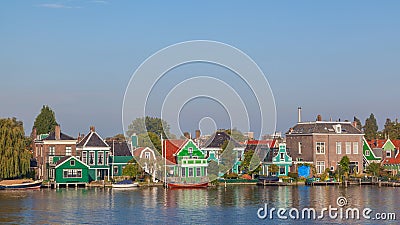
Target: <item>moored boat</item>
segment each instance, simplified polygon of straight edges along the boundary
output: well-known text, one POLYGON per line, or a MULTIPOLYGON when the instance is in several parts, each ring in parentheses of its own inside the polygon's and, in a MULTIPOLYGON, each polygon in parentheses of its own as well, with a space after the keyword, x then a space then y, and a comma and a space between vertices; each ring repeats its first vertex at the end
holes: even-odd
POLYGON ((208 186, 208 182, 203 182, 201 183, 167 183, 168 187, 171 188, 207 188, 208 186))
POLYGON ((137 187, 140 185, 136 182, 132 182, 131 180, 126 180, 112 184, 112 188, 128 188, 137 187))
POLYGON ((40 188, 42 184, 42 180, 36 180, 38 181, 29 182, 25 182, 12 184, 4 185, 0 185, 0 189, 6 189, 4 190, 11 189, 16 189, 20 190, 25 189, 38 189, 40 188))

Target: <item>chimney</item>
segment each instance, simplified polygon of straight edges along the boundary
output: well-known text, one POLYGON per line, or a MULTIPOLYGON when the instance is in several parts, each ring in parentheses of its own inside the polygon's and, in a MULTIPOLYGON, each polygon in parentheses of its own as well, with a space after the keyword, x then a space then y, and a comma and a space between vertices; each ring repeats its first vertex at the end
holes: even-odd
POLYGON ((133 150, 137 148, 138 146, 138 138, 135 132, 131 137, 131 147, 132 147, 131 149, 133 150))
POLYGON ((190 133, 188 132, 184 132, 184 136, 186 139, 190 139, 190 133))
POLYGON ((60 140, 60 133, 61 135, 60 127, 61 126, 57 125, 55 127, 55 138, 56 140, 60 140))
POLYGON ((322 117, 319 113, 319 115, 317 115, 317 121, 322 121, 322 117))
POLYGON ((95 126, 90 126, 90 132, 95 132, 95 126))
POLYGON ((298 107, 298 123, 302 122, 301 121, 301 112, 302 108, 300 107, 298 107))
POLYGON ((196 130, 195 133, 195 138, 198 139, 200 138, 201 132, 200 130, 196 130))

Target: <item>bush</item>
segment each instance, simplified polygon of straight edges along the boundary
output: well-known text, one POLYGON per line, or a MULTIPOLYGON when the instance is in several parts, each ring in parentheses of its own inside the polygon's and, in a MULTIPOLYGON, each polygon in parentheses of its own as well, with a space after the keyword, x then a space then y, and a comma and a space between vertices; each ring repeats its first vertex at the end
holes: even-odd
POLYGON ((237 179, 238 178, 238 174, 234 173, 228 173, 224 175, 224 178, 227 179, 237 179))
POLYGON ((294 172, 289 172, 288 175, 289 177, 294 179, 297 180, 298 178, 298 173, 294 172))

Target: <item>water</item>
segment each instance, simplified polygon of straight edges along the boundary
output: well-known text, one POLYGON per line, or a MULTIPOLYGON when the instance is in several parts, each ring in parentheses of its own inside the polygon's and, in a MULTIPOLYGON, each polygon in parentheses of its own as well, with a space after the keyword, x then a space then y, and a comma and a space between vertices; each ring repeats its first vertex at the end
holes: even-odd
MULTIPOLYGON (((390 187, 362 186, 352 186, 347 188, 334 186, 318 186, 314 187, 302 186, 263 187, 248 185, 246 186, 233 186, 202 189, 172 189, 166 190, 162 187, 142 188, 123 190, 95 188, 89 189, 48 189, 21 191, 0 191, 0 224, 19 224, 268 224, 290 224, 295 222, 302 224, 321 224, 321 220, 278 220, 276 214, 273 220, 268 219, 262 220, 257 217, 257 210, 266 203, 271 207, 297 208, 312 207, 319 209, 330 206, 337 207, 336 199, 340 196, 347 197, 348 207, 371 208, 374 212, 395 212, 400 219, 399 205, 400 201, 399 189, 390 187)), ((377 220, 340 220, 324 219, 323 224, 341 224, 345 223, 358 224, 377 224, 377 220)), ((386 221, 387 224, 397 224, 397 221, 386 221)))

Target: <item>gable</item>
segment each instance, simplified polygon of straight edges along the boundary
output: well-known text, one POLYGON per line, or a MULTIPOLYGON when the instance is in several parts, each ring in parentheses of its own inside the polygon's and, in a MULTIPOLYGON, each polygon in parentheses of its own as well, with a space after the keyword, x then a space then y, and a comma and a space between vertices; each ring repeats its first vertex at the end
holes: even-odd
POLYGON ((55 168, 85 168, 83 167, 89 168, 89 166, 81 161, 77 158, 73 156, 69 156, 63 159, 59 160, 55 168), (71 161, 73 160, 75 161, 74 166, 71 166, 71 161))
POLYGON ((370 146, 366 140, 367 139, 363 138, 363 153, 364 157, 368 160, 380 160, 381 158, 376 156, 375 154, 370 147, 370 146), (369 151, 369 155, 367 155, 367 151, 369 151))
POLYGON ((390 139, 387 139, 387 140, 383 146, 382 147, 383 150, 388 151, 393 151, 395 150, 395 146, 394 145, 390 139))
POLYGON ((204 159, 205 157, 204 153, 196 146, 192 140, 189 140, 177 153, 177 157, 182 157, 186 156, 190 157, 189 148, 192 148, 192 152, 191 156, 196 156, 200 159, 204 159))
POLYGON ((273 158, 273 162, 292 162, 292 159, 287 153, 286 145, 284 144, 280 144, 279 147, 279 149, 276 156, 273 158), (281 156, 283 153, 283 159, 285 159, 281 161, 281 156))

